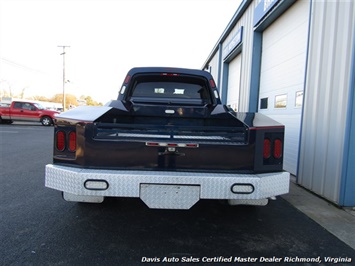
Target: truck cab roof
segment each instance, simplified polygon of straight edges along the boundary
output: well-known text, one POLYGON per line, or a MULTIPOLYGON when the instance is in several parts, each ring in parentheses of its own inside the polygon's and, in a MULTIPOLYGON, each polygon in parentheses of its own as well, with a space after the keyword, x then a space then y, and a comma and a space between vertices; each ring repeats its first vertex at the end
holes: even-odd
POLYGON ((131 69, 127 74, 119 93, 118 100, 129 101, 138 103, 143 102, 147 103, 152 101, 157 102, 192 104, 202 105, 207 104, 220 104, 220 98, 214 81, 212 75, 208 72, 202 70, 181 68, 161 67, 137 67, 131 69))

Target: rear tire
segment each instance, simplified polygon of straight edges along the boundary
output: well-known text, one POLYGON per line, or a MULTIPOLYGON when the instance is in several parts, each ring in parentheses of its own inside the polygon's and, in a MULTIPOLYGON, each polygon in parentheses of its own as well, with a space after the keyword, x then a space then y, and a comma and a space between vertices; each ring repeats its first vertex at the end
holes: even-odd
POLYGON ((43 126, 49 126, 53 124, 53 120, 48 116, 45 116, 41 118, 41 122, 43 126))
POLYGON ((14 122, 12 120, 4 119, 3 120, 0 116, 0 124, 11 124, 14 122))

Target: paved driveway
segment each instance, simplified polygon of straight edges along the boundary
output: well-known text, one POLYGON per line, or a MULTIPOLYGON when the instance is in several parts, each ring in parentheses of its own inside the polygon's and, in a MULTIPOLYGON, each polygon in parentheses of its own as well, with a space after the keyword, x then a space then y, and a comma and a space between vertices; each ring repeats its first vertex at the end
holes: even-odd
POLYGON ((12 124, 14 125, 0 125, 0 245, 0 265, 135 265, 171 262, 178 264, 198 264, 213 265, 246 263, 253 264, 267 263, 272 265, 278 262, 299 265, 310 265, 319 261, 321 265, 331 265, 337 260, 355 260, 355 251, 320 226, 280 197, 265 207, 226 206, 215 201, 204 200, 199 202, 190 210, 150 210, 138 199, 108 199, 102 204, 97 205, 69 203, 62 200, 59 192, 44 187, 44 165, 51 162, 53 138, 53 128, 34 125, 12 124))

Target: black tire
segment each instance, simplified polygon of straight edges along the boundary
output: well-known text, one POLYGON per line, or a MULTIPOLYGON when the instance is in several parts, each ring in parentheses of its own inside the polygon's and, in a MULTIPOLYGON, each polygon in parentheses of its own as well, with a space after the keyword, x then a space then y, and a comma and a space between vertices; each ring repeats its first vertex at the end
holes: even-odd
POLYGON ((12 120, 2 119, 0 116, 0 124, 11 124, 14 122, 12 120))
POLYGON ((53 124, 53 120, 48 116, 44 116, 41 118, 41 122, 43 126, 49 126, 53 124))

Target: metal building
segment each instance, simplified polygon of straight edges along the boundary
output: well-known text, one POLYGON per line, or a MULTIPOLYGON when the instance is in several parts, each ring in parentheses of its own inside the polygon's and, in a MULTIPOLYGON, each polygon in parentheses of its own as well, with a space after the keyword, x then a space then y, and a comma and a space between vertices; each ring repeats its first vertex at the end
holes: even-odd
POLYGON ((355 2, 351 0, 244 0, 241 4, 214 47, 202 68, 211 72, 219 87, 223 102, 237 111, 259 112, 269 116, 285 125, 284 169, 296 176, 296 183, 341 206, 355 206, 355 35, 355 2))

